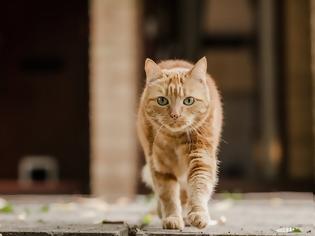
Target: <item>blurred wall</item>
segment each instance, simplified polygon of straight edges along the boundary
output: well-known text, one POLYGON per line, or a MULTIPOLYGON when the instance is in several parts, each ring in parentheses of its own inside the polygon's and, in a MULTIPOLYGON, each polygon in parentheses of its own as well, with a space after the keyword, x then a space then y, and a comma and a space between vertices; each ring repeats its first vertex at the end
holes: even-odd
POLYGON ((90 91, 91 123, 91 179, 92 193, 97 195, 114 196, 127 196, 135 193, 136 189, 137 176, 140 174, 137 168, 137 147, 135 127, 136 117, 137 85, 139 78, 138 70, 139 66, 139 47, 138 42, 139 36, 138 23, 138 13, 140 1, 134 0, 127 1, 123 0, 92 0, 90 8, 91 25, 90 54, 90 75, 91 87, 90 91))
POLYGON ((224 106, 224 126, 220 154, 220 180, 217 190, 269 191, 278 190, 310 191, 313 187, 314 173, 314 133, 312 129, 312 111, 314 107, 312 100, 310 48, 310 0, 283 0, 279 1, 267 0, 175 0, 171 1, 157 0, 153 1, 144 1, 144 55, 158 61, 170 58, 180 58, 195 61, 200 57, 206 55, 208 60, 208 71, 214 78, 222 94, 224 106))

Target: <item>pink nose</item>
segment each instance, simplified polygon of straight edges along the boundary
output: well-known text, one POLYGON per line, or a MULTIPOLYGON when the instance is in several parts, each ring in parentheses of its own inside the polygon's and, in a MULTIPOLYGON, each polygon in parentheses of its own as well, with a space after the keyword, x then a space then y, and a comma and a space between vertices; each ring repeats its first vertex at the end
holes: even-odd
POLYGON ((170 114, 171 118, 175 119, 175 120, 179 118, 180 115, 177 113, 172 113, 170 114))

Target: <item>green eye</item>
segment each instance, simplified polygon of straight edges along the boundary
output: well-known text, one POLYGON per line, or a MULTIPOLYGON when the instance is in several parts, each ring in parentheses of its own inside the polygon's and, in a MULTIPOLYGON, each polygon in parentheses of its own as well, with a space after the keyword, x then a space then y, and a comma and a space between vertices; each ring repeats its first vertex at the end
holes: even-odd
POLYGON ((195 101, 196 100, 192 97, 186 97, 183 101, 184 104, 188 106, 192 105, 195 101))
POLYGON ((161 96, 157 98, 157 103, 161 106, 165 106, 169 104, 169 102, 167 98, 161 96))

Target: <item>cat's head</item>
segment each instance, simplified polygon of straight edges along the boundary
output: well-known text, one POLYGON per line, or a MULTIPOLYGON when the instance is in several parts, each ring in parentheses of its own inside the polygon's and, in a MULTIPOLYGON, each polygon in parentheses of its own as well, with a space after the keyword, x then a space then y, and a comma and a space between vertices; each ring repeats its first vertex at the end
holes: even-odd
POLYGON ((144 110, 147 116, 153 122, 160 127, 164 127, 173 132, 185 131, 191 129, 196 128, 201 121, 207 116, 210 102, 209 91, 207 84, 207 62, 205 57, 203 57, 191 68, 183 68, 177 67, 170 69, 163 69, 151 59, 146 59, 145 64, 145 70, 147 79, 144 100, 144 110))

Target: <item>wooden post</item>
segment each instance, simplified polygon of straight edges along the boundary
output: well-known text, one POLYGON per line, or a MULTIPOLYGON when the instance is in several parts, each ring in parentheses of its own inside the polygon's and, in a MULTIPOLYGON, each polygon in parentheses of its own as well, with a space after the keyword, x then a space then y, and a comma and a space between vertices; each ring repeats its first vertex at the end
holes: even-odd
POLYGON ((275 92, 276 81, 275 50, 275 44, 274 33, 275 29, 274 8, 274 4, 273 0, 259 0, 259 17, 258 21, 259 27, 259 38, 260 46, 259 44, 260 79, 259 88, 261 105, 260 103, 261 111, 260 110, 261 118, 261 136, 258 162, 260 163, 264 177, 268 179, 274 179, 278 174, 278 169, 281 159, 281 150, 277 125, 276 120, 277 112, 276 114, 275 92))
POLYGON ((312 111, 314 108, 314 104, 312 104, 312 85, 311 62, 311 29, 310 0, 287 0, 285 3, 285 50, 286 54, 285 61, 285 68, 287 104, 286 104, 288 124, 287 126, 288 132, 289 166, 288 170, 289 174, 292 179, 311 179, 314 174, 313 166, 314 148, 314 136, 312 124, 312 111))

